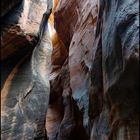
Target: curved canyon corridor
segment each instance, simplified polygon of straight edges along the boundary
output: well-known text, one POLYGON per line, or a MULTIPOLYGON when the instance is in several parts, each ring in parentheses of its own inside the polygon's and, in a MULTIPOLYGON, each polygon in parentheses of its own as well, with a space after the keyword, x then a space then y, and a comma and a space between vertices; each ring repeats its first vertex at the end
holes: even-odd
POLYGON ((2 0, 1 3, 1 68, 1 139, 4 140, 139 140, 139 0, 2 0))

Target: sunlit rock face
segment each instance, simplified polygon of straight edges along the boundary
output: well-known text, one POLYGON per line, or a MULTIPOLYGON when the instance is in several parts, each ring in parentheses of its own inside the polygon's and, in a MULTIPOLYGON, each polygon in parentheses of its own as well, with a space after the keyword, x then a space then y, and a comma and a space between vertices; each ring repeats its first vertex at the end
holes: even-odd
POLYGON ((138 108, 139 100, 139 87, 138 89, 139 81, 139 32, 139 28, 138 5, 138 1, 129 0, 129 1, 121 0, 123 1, 114 1, 116 0, 106 1, 100 1, 96 32, 94 44, 93 55, 94 61, 92 67, 91 75, 92 81, 91 81, 90 104, 90 117, 93 122, 92 134, 91 135, 91 140, 103 140, 107 139, 112 140, 139 140, 139 120, 138 122, 139 114, 138 108))
POLYGON ((23 9, 19 6, 16 7, 16 11, 14 11, 3 17, 2 26, 2 49, 6 47, 10 49, 2 52, 4 57, 7 53, 9 54, 2 59, 2 75, 4 75, 2 88, 1 93, 1 139, 3 140, 7 139, 8 140, 24 140, 43 139, 47 139, 47 136, 45 128, 45 123, 47 108, 48 108, 50 89, 49 77, 52 69, 51 65, 52 47, 52 41, 51 41, 47 23, 51 11, 47 7, 47 1, 30 1, 26 0, 23 6, 23 9), (33 41, 31 37, 35 38, 38 33, 39 32, 38 40, 33 41), (13 47, 18 47, 19 44, 20 46, 18 51, 13 47), (6 73, 4 72, 8 69, 10 70, 6 73), (19 18, 17 21, 17 16, 19 18), (23 10, 21 14, 20 12, 23 10), (7 51, 11 50, 11 52, 7 51), (19 52, 23 52, 22 54, 19 52))

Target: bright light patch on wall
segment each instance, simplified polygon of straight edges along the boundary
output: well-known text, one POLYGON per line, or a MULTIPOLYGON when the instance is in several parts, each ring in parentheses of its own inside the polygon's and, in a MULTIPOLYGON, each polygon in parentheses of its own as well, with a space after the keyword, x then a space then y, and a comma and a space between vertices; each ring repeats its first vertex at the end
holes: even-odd
POLYGON ((54 37, 53 36, 56 32, 53 26, 48 22, 48 28, 50 35, 50 37, 54 37))
POLYGON ((56 31, 54 27, 54 11, 53 11, 55 6, 57 5, 58 1, 59 0, 53 0, 53 9, 51 14, 49 18, 48 27, 51 39, 52 37, 53 39, 53 37, 56 33, 56 31))
POLYGON ((48 27, 50 35, 51 37, 52 35, 52 31, 50 23, 48 23, 48 27))

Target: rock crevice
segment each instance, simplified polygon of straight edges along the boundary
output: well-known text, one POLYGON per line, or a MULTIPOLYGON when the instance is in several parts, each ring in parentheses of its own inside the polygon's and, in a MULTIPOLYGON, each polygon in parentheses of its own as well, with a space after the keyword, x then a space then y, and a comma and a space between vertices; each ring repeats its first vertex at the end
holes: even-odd
POLYGON ((2 140, 31 140, 35 139, 40 140, 115 140, 139 140, 139 46, 139 21, 138 0, 123 0, 119 1, 113 0, 50 0, 24 0, 6 1, 2 0, 1 45, 2 82, 1 87, 1 110, 1 136, 2 140))

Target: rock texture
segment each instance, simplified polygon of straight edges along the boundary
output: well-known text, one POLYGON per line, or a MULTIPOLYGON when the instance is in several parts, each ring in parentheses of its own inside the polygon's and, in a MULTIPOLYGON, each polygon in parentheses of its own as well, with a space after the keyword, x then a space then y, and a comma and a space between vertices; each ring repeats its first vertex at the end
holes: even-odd
POLYGON ((11 9, 12 11, 14 7, 18 5, 18 4, 22 2, 22 0, 10 0, 12 1, 6 0, 2 0, 1 3, 1 12, 0 17, 2 17, 6 15, 11 9))
POLYGON ((2 20, 2 38, 2 55, 1 59, 2 65, 2 83, 1 87, 2 91, 1 95, 2 99, 1 124, 2 122, 1 135, 2 139, 15 140, 23 139, 60 140, 139 140, 139 59, 139 21, 138 0, 120 0, 122 1, 110 0, 53 0, 53 6, 51 0, 38 0, 10 1, 6 0, 1 2, 3 7, 1 16, 2 20))
POLYGON ((3 87, 3 84, 11 70, 21 58, 27 54, 27 53, 32 51, 35 46, 37 42, 36 36, 37 38, 38 34, 38 33, 43 13, 46 11, 47 5, 47 0, 42 1, 41 3, 40 0, 33 1, 35 0, 16 0, 14 1, 2 0, 2 5, 1 5, 3 8, 1 18, 1 55, 2 73, 2 83, 1 87, 3 87))
MULTIPOLYGON (((139 139, 138 129, 138 118, 139 114, 138 109, 139 100, 138 96, 139 72, 139 46, 138 42, 139 38, 138 21, 138 1, 124 1, 120 2, 110 1, 90 1, 77 1, 69 0, 71 1, 60 0, 60 1, 55 12, 55 27, 58 34, 69 52, 68 61, 70 76, 70 87, 72 90, 72 96, 79 110, 82 114, 79 119, 82 118, 82 125, 86 131, 86 135, 91 137, 90 140, 101 140, 108 139, 112 140, 127 139, 139 139), (96 17, 98 13, 98 19, 96 17)), ((67 139, 72 139, 72 137, 70 138, 66 135, 67 139)), ((64 133, 68 131, 65 129, 64 133)), ((70 123, 73 124, 74 120, 70 123)))
MULTIPOLYGON (((51 69, 52 43, 50 37, 48 29, 48 24, 47 26, 49 16, 51 12, 51 1, 48 1, 49 5, 47 7, 47 0, 44 9, 45 13, 40 15, 42 17, 43 15, 42 21, 35 26, 39 26, 37 44, 35 48, 32 53, 30 49, 24 55, 15 66, 16 67, 11 68, 12 70, 6 79, 2 88, 1 97, 1 136, 2 140, 17 140, 21 139, 25 140, 40 139, 47 139, 47 136, 45 128, 45 123, 47 108, 49 100, 50 88, 49 78, 51 69)), ((17 41, 18 34, 16 37, 11 38, 11 42, 6 46, 3 43, 3 47, 10 47, 12 50, 15 45, 11 43, 17 41)), ((32 2, 31 6, 38 6, 42 4, 38 1, 32 2)), ((21 51, 21 47, 24 51, 24 44, 22 39, 19 39, 18 46, 20 42, 21 44, 20 52, 21 51)), ((35 28, 29 31, 25 26, 25 31, 31 33, 37 29, 35 28)), ((6 43, 4 36, 2 37, 3 42, 6 43)), ((27 39, 23 41, 28 45, 27 39)), ((29 15, 34 11, 27 13, 29 15)), ((33 36, 37 35, 37 31, 33 36)), ((25 34, 24 38, 28 37, 25 34)), ((28 27, 27 22, 26 24, 24 24, 28 27)), ((10 59, 8 55, 7 59, 10 59)), ((24 2, 29 2, 28 0, 24 2)), ((5 35, 7 35, 5 31, 5 35)), ((38 7, 33 7, 36 8, 38 7)), ((42 9, 43 11, 43 6, 42 9)), ((31 24, 30 27, 31 29, 31 24)))
POLYGON ((132 1, 134 0, 117 2, 114 0, 110 1, 100 1, 99 10, 95 40, 94 46, 96 50, 93 55, 94 59, 92 67, 91 77, 92 79, 91 86, 92 90, 91 94, 91 106, 93 106, 90 111, 93 122, 93 128, 92 133, 91 140, 102 140, 106 139, 113 140, 126 140, 139 139, 139 119, 138 121, 139 115, 138 107, 139 101, 139 87, 138 89, 139 81, 139 36, 138 5, 138 1, 132 1), (93 103, 96 99, 95 103, 99 105, 98 106, 93 103))
POLYGON ((97 1, 81 1, 83 2, 76 0, 77 1, 72 0, 67 2, 68 1, 63 0, 63 1, 60 0, 55 12, 55 25, 57 33, 64 43, 66 48, 69 50, 68 63, 70 75, 70 87, 72 90, 72 95, 73 99, 76 103, 76 107, 77 107, 80 115, 77 117, 80 121, 80 127, 85 131, 87 132, 84 132, 87 137, 89 137, 90 131, 90 125, 88 113, 89 99, 90 77, 90 72, 92 61, 92 57, 93 39, 95 32, 96 26, 95 28, 97 16, 97 1))
POLYGON ((45 0, 42 2, 41 2, 38 0, 37 1, 29 0, 10 1, 11 4, 7 3, 9 2, 8 0, 5 2, 6 1, 2 1, 2 4, 8 7, 8 6, 11 7, 12 10, 11 12, 10 9, 11 8, 4 8, 4 13, 8 13, 6 15, 4 14, 2 15, 1 19, 1 35, 2 41, 1 39, 2 44, 1 49, 2 56, 1 57, 2 60, 7 58, 8 57, 17 53, 20 53, 20 50, 22 50, 22 46, 24 48, 28 46, 27 43, 33 39, 33 37, 37 36, 37 34, 39 30, 39 28, 43 13, 46 11, 47 4, 47 0, 45 0), (15 38, 17 38, 16 42, 15 39, 15 38), (13 9, 12 8, 14 6, 15 6, 13 9))

